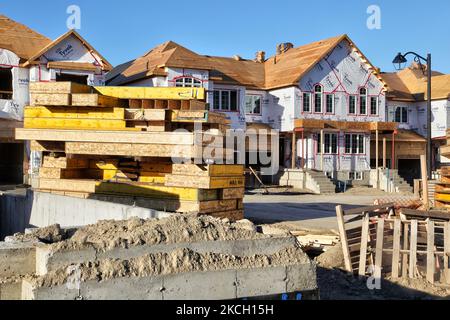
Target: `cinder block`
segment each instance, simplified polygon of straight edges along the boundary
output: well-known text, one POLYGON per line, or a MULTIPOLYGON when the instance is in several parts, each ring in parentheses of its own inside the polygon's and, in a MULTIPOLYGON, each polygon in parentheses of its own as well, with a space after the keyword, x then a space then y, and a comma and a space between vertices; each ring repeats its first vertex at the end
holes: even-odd
POLYGON ((254 297, 285 293, 286 291, 286 267, 272 267, 270 268, 263 268, 243 269, 237 270, 237 298, 250 297, 254 297))
POLYGON ((236 270, 223 270, 221 271, 195 272, 164 276, 164 283, 163 300, 211 300, 236 299, 236 289, 235 285, 236 279, 236 270))
POLYGON ((36 268, 35 263, 35 248, 33 244, 21 243, 10 243, 0 242, 0 277, 7 278, 5 277, 24 275, 34 273, 36 268))

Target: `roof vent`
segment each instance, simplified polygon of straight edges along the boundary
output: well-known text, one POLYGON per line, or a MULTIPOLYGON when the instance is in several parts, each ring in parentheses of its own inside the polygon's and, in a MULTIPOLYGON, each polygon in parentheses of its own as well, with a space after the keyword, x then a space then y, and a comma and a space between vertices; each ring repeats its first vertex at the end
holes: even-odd
POLYGON ((233 58, 233 59, 237 61, 241 61, 242 59, 242 57, 238 55, 234 55, 233 58))
POLYGON ((276 54, 279 55, 288 51, 288 50, 293 48, 295 46, 292 43, 288 42, 286 43, 282 43, 277 45, 276 50, 276 54))
POLYGON ((264 63, 265 61, 265 54, 267 54, 263 51, 258 51, 256 54, 255 61, 260 63, 264 63))

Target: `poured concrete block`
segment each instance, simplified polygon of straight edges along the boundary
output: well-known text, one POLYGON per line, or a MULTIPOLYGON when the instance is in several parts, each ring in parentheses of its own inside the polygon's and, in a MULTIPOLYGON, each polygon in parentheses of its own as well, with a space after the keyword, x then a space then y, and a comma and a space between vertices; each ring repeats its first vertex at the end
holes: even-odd
POLYGON ((5 278, 13 276, 17 276, 35 273, 36 268, 35 261, 35 248, 32 244, 22 243, 10 243, 0 242, 0 278, 5 278))
POLYGON ((236 270, 223 270, 221 271, 215 271, 184 273, 172 275, 168 275, 164 277, 164 287, 163 296, 164 300, 211 300, 236 299, 236 288, 235 284, 236 280, 236 270))
POLYGON ((264 296, 285 293, 286 292, 286 267, 269 267, 267 268, 243 269, 237 270, 237 298, 264 296))
POLYGON ((49 287, 41 287, 37 288, 34 284, 26 280, 23 280, 22 285, 22 300, 75 300, 79 299, 80 292, 76 289, 70 288, 66 285, 62 285, 49 287))
POLYGON ((300 291, 315 290, 318 288, 317 283, 316 271, 316 267, 314 263, 307 264, 298 265, 290 266, 286 266, 287 274, 287 292, 295 292, 300 291))
POLYGON ((61 251, 54 252, 51 248, 44 246, 36 248, 36 271, 37 275, 46 275, 49 271, 75 264, 79 264, 84 262, 95 261, 96 259, 96 250, 93 248, 87 248, 79 250, 75 250, 61 251))
POLYGON ((20 300, 21 298, 22 286, 22 281, 20 280, 18 281, 13 281, 4 283, 0 283, 0 300, 4 301, 5 300, 20 300))
POLYGON ((162 300, 163 296, 161 290, 163 287, 163 281, 162 277, 126 277, 122 278, 117 278, 99 282, 97 281, 88 281, 81 284, 81 298, 84 300, 162 300))

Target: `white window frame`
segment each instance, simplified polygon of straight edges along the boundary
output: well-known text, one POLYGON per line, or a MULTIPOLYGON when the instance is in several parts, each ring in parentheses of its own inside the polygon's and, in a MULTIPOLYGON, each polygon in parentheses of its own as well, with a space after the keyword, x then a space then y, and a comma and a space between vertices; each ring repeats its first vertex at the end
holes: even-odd
POLYGON ((396 106, 394 112, 394 122, 406 124, 404 123, 408 123, 409 119, 408 108, 407 106, 396 106), (400 110, 400 121, 397 121, 397 117, 396 116, 397 110, 400 110), (406 110, 406 119, 403 119, 403 110, 406 110))
POLYGON ((254 94, 247 94, 245 98, 246 99, 245 102, 246 102, 245 109, 246 114, 251 115, 261 115, 262 113, 262 107, 263 97, 262 95, 254 94), (248 99, 250 98, 251 100, 251 105, 252 103, 251 111, 250 113, 247 107, 248 99), (255 103, 257 100, 258 98, 259 100, 259 112, 254 112, 256 106, 255 103))
POLYGON ((369 114, 372 116, 378 116, 379 112, 379 101, 378 97, 374 96, 370 96, 369 99, 369 114), (376 113, 372 113, 372 100, 375 99, 376 104, 375 109, 376 107, 376 113))
POLYGON ((339 138, 337 133, 329 132, 328 133, 324 133, 324 139, 323 143, 320 139, 321 135, 319 133, 318 136, 317 142, 318 148, 317 153, 320 154, 323 147, 323 154, 329 155, 333 155, 338 153, 339 147, 339 138), (336 145, 336 147, 334 151, 333 149, 333 136, 335 137, 336 145), (329 140, 329 145, 327 149, 325 146, 325 140, 326 142, 328 138, 329 140))
POLYGON ((314 113, 323 113, 323 88, 320 84, 314 86, 314 113), (320 100, 320 111, 317 111, 317 101, 318 97, 320 100), (318 88, 320 88, 320 91, 318 91, 318 88))
POLYGON ((366 148, 366 138, 364 134, 360 133, 345 133, 344 136, 344 154, 351 155, 358 155, 365 154, 366 148), (351 137, 350 138, 350 152, 347 152, 347 136, 351 137), (353 137, 356 136, 356 152, 357 153, 353 152, 353 141, 354 141, 353 137), (363 141, 362 148, 364 150, 360 150, 360 144, 361 136, 363 141))
POLYGON ((310 113, 312 112, 312 108, 311 93, 307 92, 304 92, 302 96, 302 112, 305 113, 310 113), (305 102, 308 102, 308 111, 305 111, 305 102))
POLYGON ((187 76, 183 76, 185 77, 180 77, 175 79, 175 87, 185 87, 200 88, 203 86, 202 81, 199 80, 193 77, 187 76), (190 80, 192 80, 192 82, 187 82, 188 78, 190 80))
POLYGON ((353 181, 360 181, 364 180, 364 172, 358 171, 352 171, 348 172, 348 180, 353 181))
POLYGON ((327 93, 329 94, 325 94, 325 114, 334 114, 335 112, 335 95, 333 94, 327 93), (331 97, 331 101, 332 103, 331 108, 332 108, 331 112, 328 112, 328 98, 331 97))
POLYGON ((225 112, 239 112, 240 107, 239 102, 239 90, 229 89, 215 89, 217 90, 213 90, 213 110, 219 110, 225 112), (236 94, 236 110, 231 110, 231 92, 235 92, 236 94), (227 93, 228 97, 228 105, 226 106, 223 105, 223 93, 227 93), (217 92, 219 95, 219 102, 218 109, 216 104, 215 103, 215 96, 217 92))
POLYGON ((349 95, 348 108, 348 114, 353 115, 357 115, 358 101, 358 96, 356 95, 349 95), (354 98, 354 112, 351 112, 351 98, 354 98))
POLYGON ((368 93, 367 88, 363 87, 359 88, 359 105, 358 103, 359 108, 358 113, 361 115, 367 115, 368 113, 368 93), (365 109, 365 113, 361 112, 362 102, 362 98, 364 98, 365 103, 364 105, 365 109), (361 90, 365 90, 365 94, 363 94, 362 95, 361 90))

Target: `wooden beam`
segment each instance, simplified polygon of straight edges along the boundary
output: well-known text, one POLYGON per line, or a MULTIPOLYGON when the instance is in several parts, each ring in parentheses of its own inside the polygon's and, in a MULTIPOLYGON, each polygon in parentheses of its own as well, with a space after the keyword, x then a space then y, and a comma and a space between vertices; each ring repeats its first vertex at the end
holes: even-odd
POLYGON ((167 87, 121 87, 105 86, 103 87, 93 87, 97 92, 104 95, 114 97, 120 99, 147 99, 170 100, 192 100, 196 99, 200 100, 204 100, 206 97, 204 88, 189 88, 167 87))
POLYGON ((55 107, 36 106, 32 107, 24 107, 24 117, 32 119, 33 118, 54 118, 81 119, 94 119, 117 120, 124 120, 125 116, 125 109, 121 108, 106 108, 78 107, 55 107))
POLYGON ((121 130, 126 128, 126 121, 122 120, 91 119, 80 119, 58 118, 24 118, 24 128, 29 129, 62 129, 85 130, 121 130))
POLYGON ((45 93, 60 94, 83 93, 91 93, 93 89, 89 86, 72 82, 30 82, 29 87, 30 93, 45 93))
POLYGON ((291 152, 291 168, 294 169, 296 168, 296 157, 297 159, 296 150, 296 134, 294 130, 292 133, 292 138, 291 136, 292 141, 291 152))
POLYGON ((347 234, 345 228, 344 215, 344 211, 341 205, 337 205, 339 206, 336 206, 336 210, 337 220, 340 238, 343 252, 345 268, 345 270, 349 272, 353 272, 353 271, 348 243, 347 234))
POLYGON ((434 241, 435 235, 434 230, 435 224, 434 226, 434 221, 428 219, 427 224, 427 268, 426 277, 428 282, 433 283, 434 283, 435 264, 434 247, 435 249, 434 241))
POLYGON ((420 155, 421 169, 422 186, 423 194, 423 202, 427 211, 429 208, 429 202, 428 177, 426 161, 426 156, 424 155, 420 155))
POLYGON ((400 256, 401 224, 401 220, 399 219, 395 219, 394 224, 393 244, 392 265, 392 277, 394 278, 398 278, 399 276, 399 262, 400 256))
POLYGON ((362 221, 361 241, 360 252, 359 266, 358 270, 360 276, 365 276, 366 272, 367 253, 367 249, 369 238, 369 228, 370 218, 368 213, 364 213, 364 215, 362 221))
POLYGON ((385 136, 383 139, 383 169, 386 169, 387 167, 387 149, 386 151, 387 143, 385 136))
POLYGON ((126 105, 125 101, 117 98, 95 94, 72 94, 72 106, 76 106, 105 107, 125 107, 126 105))
POLYGON ((324 132, 323 128, 320 132, 321 138, 320 155, 321 153, 321 170, 324 171, 324 132))
POLYGON ((67 106, 71 105, 71 95, 69 94, 57 94, 35 93, 31 93, 30 96, 30 104, 33 106, 67 106))
POLYGON ((245 179, 243 176, 229 177, 217 177, 199 176, 195 177, 191 176, 178 175, 166 174, 166 180, 165 185, 168 186, 186 187, 191 188, 212 189, 235 188, 241 188, 245 186, 245 179))
POLYGON ((416 220, 411 220, 410 241, 410 247, 409 268, 409 278, 415 278, 415 276, 417 268, 416 263, 417 265, 417 241, 418 221, 416 220))

